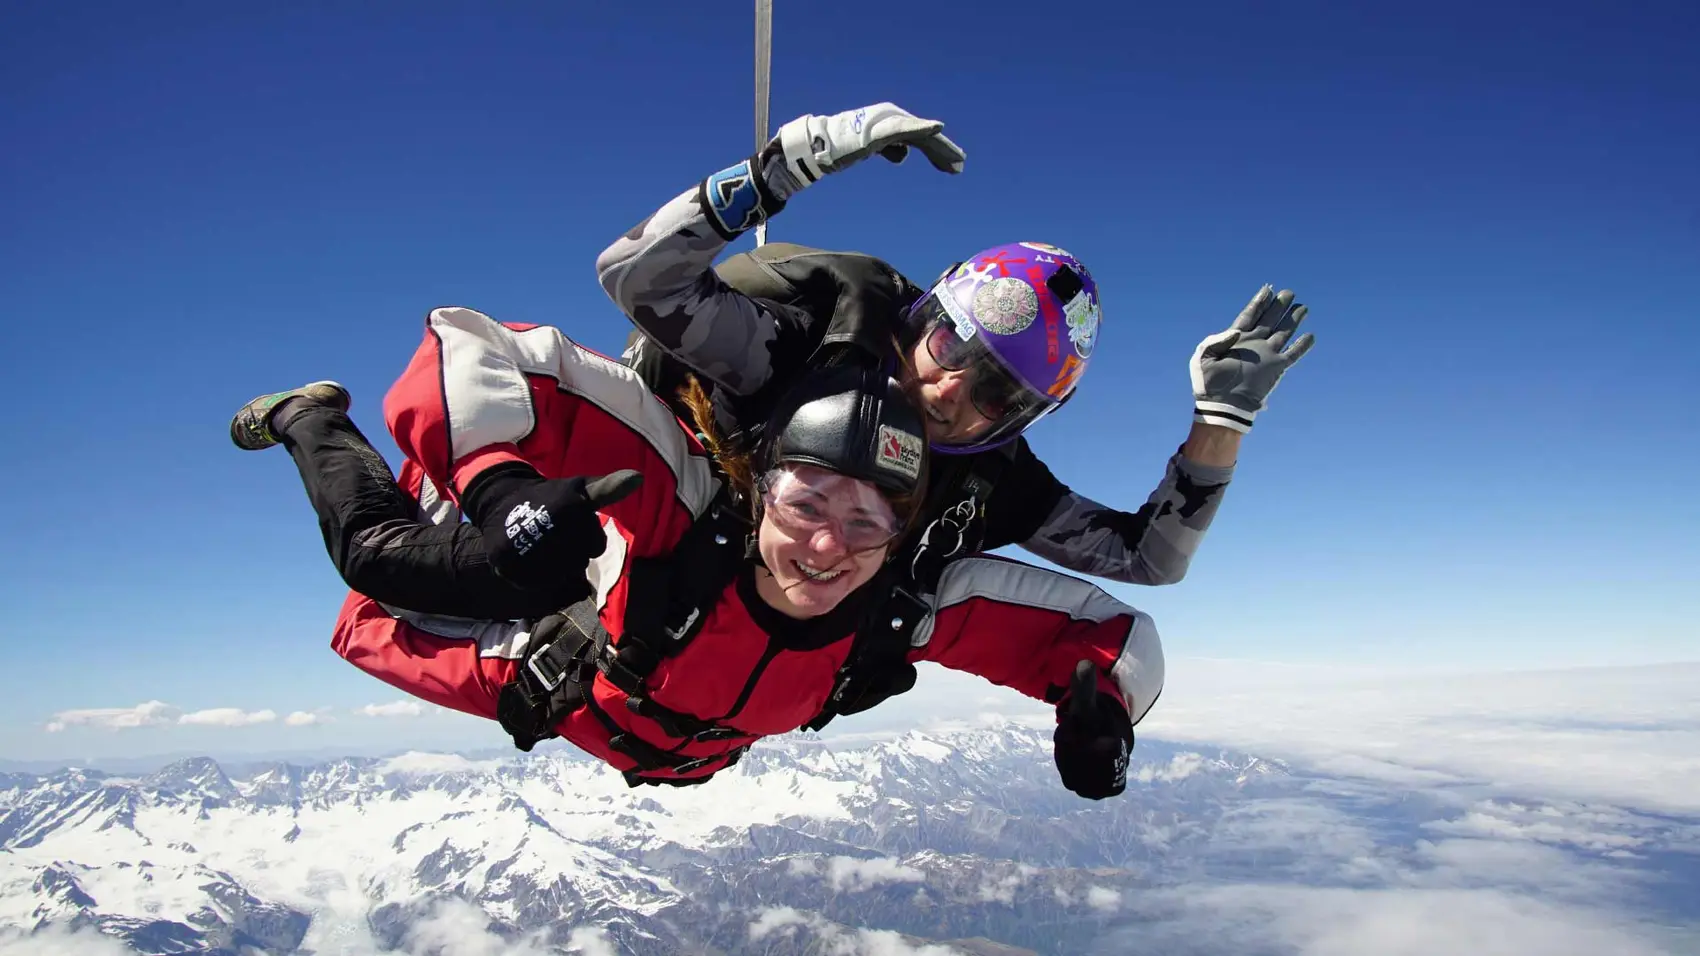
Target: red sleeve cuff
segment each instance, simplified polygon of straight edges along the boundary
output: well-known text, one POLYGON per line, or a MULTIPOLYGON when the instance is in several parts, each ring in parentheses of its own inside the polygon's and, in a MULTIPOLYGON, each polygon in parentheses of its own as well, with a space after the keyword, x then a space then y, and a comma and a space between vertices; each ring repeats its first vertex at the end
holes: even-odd
POLYGON ((453 463, 451 477, 453 487, 452 492, 458 505, 464 504, 461 499, 464 491, 479 474, 494 466, 508 462, 526 462, 525 458, 518 453, 518 446, 513 443, 500 443, 490 445, 468 454, 453 463))

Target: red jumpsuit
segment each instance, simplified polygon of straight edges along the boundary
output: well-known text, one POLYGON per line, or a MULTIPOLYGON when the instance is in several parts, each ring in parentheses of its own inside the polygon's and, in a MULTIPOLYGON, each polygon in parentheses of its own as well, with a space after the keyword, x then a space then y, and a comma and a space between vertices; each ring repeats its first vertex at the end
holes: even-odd
MULTIPOLYGON (((618 644, 627 596, 623 571, 629 558, 667 553, 719 489, 702 447, 630 368, 578 346, 553 327, 503 324, 468 308, 440 308, 428 315, 424 342, 385 400, 386 421, 405 458, 398 480, 436 520, 459 520, 453 503, 480 471, 502 461, 525 460, 546 477, 593 476, 631 467, 645 475, 639 490, 601 512, 609 547, 589 570, 603 625, 618 644)), ((663 707, 741 730, 745 736, 713 741, 681 740, 624 706, 626 695, 598 673, 588 689, 586 705, 569 713, 555 728, 562 737, 620 770, 632 770, 635 761, 610 746, 609 724, 678 756, 714 758, 688 772, 646 771, 649 779, 701 777, 723 768, 732 752, 764 736, 798 729, 820 711, 851 648, 855 623, 843 614, 802 622, 784 618, 760 601, 747 572, 721 593, 696 638, 677 656, 665 658, 646 684, 649 697, 663 707)), ((970 672, 1035 698, 1056 697, 1082 658, 1099 665, 1101 690, 1124 704, 1137 724, 1163 687, 1163 655, 1152 619, 1081 580, 1001 558, 976 557, 955 561, 943 573, 930 618, 915 629, 911 658, 970 672)), ((425 701, 494 719, 499 692, 526 655, 531 621, 481 621, 414 614, 350 592, 331 640, 335 652, 363 670, 425 701)))

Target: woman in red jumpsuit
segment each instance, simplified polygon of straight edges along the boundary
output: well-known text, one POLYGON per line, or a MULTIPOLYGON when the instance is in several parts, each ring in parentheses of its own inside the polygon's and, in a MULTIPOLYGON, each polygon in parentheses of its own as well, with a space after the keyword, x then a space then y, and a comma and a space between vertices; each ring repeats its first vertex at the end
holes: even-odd
MULTIPOLYGON (((924 481, 926 444, 921 420, 894 383, 853 370, 823 370, 801 383, 765 428, 753 455, 743 460, 674 416, 631 369, 575 344, 554 327, 504 324, 472 309, 440 308, 429 313, 424 342, 385 400, 385 419, 406 460, 396 482, 346 416, 347 392, 324 383, 255 399, 232 421, 232 438, 244 449, 283 443, 296 459, 334 560, 351 587, 332 637, 334 650, 357 667, 421 699, 509 724, 515 712, 549 705, 545 736, 556 734, 626 773, 629 783, 696 783, 731 764, 757 739, 803 727, 826 703, 862 618, 865 584, 879 571, 924 481), (694 636, 661 653, 627 634, 664 601, 650 585, 631 586, 688 541, 720 557, 727 581, 690 620, 694 636), (752 522, 743 538, 686 534, 729 500, 752 522), (574 646, 579 672, 551 687, 560 667, 528 668, 549 645, 574 646), (551 613, 576 602, 577 615, 551 613)), ((1122 792, 1135 724, 1162 690, 1163 654, 1152 619, 1077 579, 990 556, 958 560, 944 574, 927 621, 914 631, 910 658, 973 673, 1057 706, 1056 760, 1065 785, 1098 799, 1122 792)))

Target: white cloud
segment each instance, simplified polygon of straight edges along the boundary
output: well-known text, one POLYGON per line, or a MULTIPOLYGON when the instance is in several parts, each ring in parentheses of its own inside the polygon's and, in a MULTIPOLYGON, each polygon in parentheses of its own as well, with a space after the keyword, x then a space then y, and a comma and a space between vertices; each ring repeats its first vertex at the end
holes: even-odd
POLYGON ((934 944, 912 945, 898 933, 884 930, 856 929, 852 935, 836 935, 829 939, 830 952, 836 956, 963 956, 962 952, 952 947, 934 944))
POLYGON ((1194 753, 1176 754, 1167 765, 1151 764, 1142 764, 1130 775, 1130 779, 1142 783, 1162 782, 1169 783, 1185 779, 1202 768, 1204 761, 1201 755, 1194 753))
POLYGON ((819 876, 824 872, 834 891, 859 891, 882 883, 895 882, 919 882, 925 879, 923 872, 891 858, 862 859, 843 856, 833 856, 822 861, 809 857, 793 857, 787 863, 787 871, 793 875, 819 876))
POLYGON ((359 715, 369 717, 417 717, 422 715, 424 711, 423 705, 418 700, 402 700, 383 704, 370 704, 357 708, 353 712, 359 715))
POLYGON ((1233 807, 1216 820, 1194 857, 1210 876, 1113 900, 1109 888, 1089 887, 1086 903, 1137 915, 1139 945, 1154 951, 1183 948, 1207 933, 1216 952, 1280 952, 1303 956, 1344 956, 1366 952, 1394 956, 1520 956, 1537 953, 1543 956, 1669 956, 1690 950, 1676 940, 1681 930, 1651 928, 1666 920, 1647 919, 1648 891, 1656 891, 1657 871, 1638 867, 1635 851, 1654 847, 1668 851, 1697 835, 1691 822, 1580 804, 1473 798, 1454 789, 1427 790, 1318 780, 1277 797, 1260 797, 1233 807))
MULTIPOLYGON (((248 727, 278 721, 278 714, 270 709, 250 711, 235 707, 209 708, 185 713, 177 706, 156 699, 129 708, 98 708, 67 710, 56 713, 44 727, 48 733, 57 733, 78 726, 114 730, 119 730, 170 725, 228 727, 248 727)), ((296 711, 284 718, 283 722, 290 726, 302 726, 327 721, 329 717, 319 713, 296 711)))
POLYGON ((452 897, 442 900, 434 906, 428 915, 411 926, 406 933, 406 952, 430 953, 436 956, 550 956, 546 930, 537 931, 518 939, 506 939, 489 929, 492 921, 479 907, 463 899, 452 897))
POLYGON ((976 898, 984 902, 999 902, 1007 904, 1013 903, 1015 891, 1024 882, 1020 873, 1011 873, 999 878, 984 882, 977 888, 976 898))
POLYGON ((1087 890, 1086 901, 1089 906, 1100 911, 1113 911, 1118 908, 1121 900, 1121 894, 1117 890, 1094 885, 1087 890))
POLYGON ((178 716, 179 709, 162 701, 151 700, 129 708, 103 708, 68 710, 56 713, 46 726, 46 730, 51 733, 60 732, 72 726, 88 726, 116 730, 168 724, 178 716))
POLYGON ((1559 845, 1569 845, 1596 851, 1633 850, 1644 845, 1647 838, 1625 830, 1636 823, 1621 811, 1576 805, 1560 806, 1546 803, 1527 805, 1507 801, 1489 800, 1479 804, 1458 819, 1427 824, 1428 829, 1441 833, 1506 840, 1522 840, 1559 845))
POLYGON ((962 956, 961 950, 934 944, 911 945, 901 934, 885 930, 853 929, 827 920, 815 914, 801 912, 791 907, 772 907, 762 910, 748 928, 751 941, 758 941, 772 934, 790 936, 803 929, 809 931, 821 945, 810 949, 831 956, 962 956))
MULTIPOLYGON (((1700 813, 1700 697, 1700 664, 1442 676, 1372 677, 1325 668, 1172 658, 1163 697, 1138 730, 1147 739, 1230 747, 1303 764, 1319 772, 1415 788, 1469 784, 1515 793, 1603 803, 1657 812, 1700 813)), ((924 713, 910 707, 903 715, 910 720, 955 718, 944 689, 955 677, 928 671, 914 696, 927 703, 924 713)), ((1160 780, 1186 772, 1185 764, 1142 765, 1136 748, 1134 778, 1160 780)), ((1025 716, 1032 712, 1031 702, 1009 692, 1006 710, 1025 716)))
MULTIPOLYGON (((1394 675, 1357 668, 1170 657, 1163 697, 1138 729, 1143 738, 1229 747, 1306 764, 1320 772, 1415 787, 1483 783, 1505 791, 1591 801, 1661 812, 1700 813, 1700 694, 1700 663, 1499 673, 1394 675)), ((826 732, 870 734, 983 720, 985 714, 1000 714, 1037 727, 1051 719, 1046 709, 1018 693, 928 664, 904 708, 879 708, 826 732)), ((1185 764, 1147 767, 1136 747, 1131 775, 1159 780, 1186 771, 1185 764)))
POLYGON ((834 856, 827 861, 827 876, 835 892, 846 889, 861 890, 886 882, 918 882, 924 880, 924 874, 919 870, 902 864, 895 859, 887 858, 862 859, 840 856, 834 856))
POLYGON ((498 765, 501 761, 476 761, 458 754, 411 751, 384 760, 377 768, 379 774, 416 775, 429 775, 487 770, 498 765))
POLYGON ((620 956, 606 932, 601 927, 578 927, 571 931, 567 944, 569 951, 576 951, 585 956, 620 956))
POLYGON ((752 941, 759 940, 779 930, 787 930, 793 927, 808 925, 811 917, 789 906, 765 907, 749 927, 749 935, 752 941))
POLYGON ((1501 890, 1320 888, 1297 886, 1239 885, 1155 891, 1141 895, 1141 906, 1169 913, 1159 925, 1142 924, 1138 935, 1147 946, 1162 949, 1155 937, 1180 939, 1207 932, 1226 953, 1242 947, 1266 951, 1275 940, 1297 956, 1453 956, 1463 952, 1476 956, 1601 956, 1675 956, 1626 918, 1572 905, 1558 905, 1501 890))
POLYGON ((226 707, 201 710, 182 715, 178 720, 178 724, 193 725, 239 727, 271 722, 277 719, 276 713, 268 709, 248 713, 238 708, 226 707))

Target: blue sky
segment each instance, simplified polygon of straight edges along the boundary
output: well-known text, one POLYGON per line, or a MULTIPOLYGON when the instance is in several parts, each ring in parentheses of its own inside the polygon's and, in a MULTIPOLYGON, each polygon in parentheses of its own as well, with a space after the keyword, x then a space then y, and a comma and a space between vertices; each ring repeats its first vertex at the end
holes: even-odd
MULTIPOLYGON (((1385 9, 1234 3, 1193 10, 1142 5, 870 4, 780 4, 774 23, 772 122, 889 100, 942 121, 970 158, 961 177, 875 161, 807 190, 772 225, 773 238, 877 253, 922 282, 973 250, 1017 238, 1057 243, 1084 258, 1105 290, 1105 330, 1079 398, 1030 436, 1057 474, 1083 493, 1131 509, 1143 501, 1190 422, 1186 358, 1265 282, 1297 289, 1319 344, 1287 377, 1245 445, 1238 478, 1186 582, 1164 589, 1109 588, 1157 616, 1170 655, 1421 669, 1491 669, 1696 660, 1700 434, 1693 422, 1692 284, 1700 275, 1698 13, 1682 5, 1555 4, 1533 19, 1513 5, 1447 3, 1385 9)), ((616 351, 629 327, 594 281, 595 254, 658 204, 752 149, 750 5, 347 4, 303 10, 191 3, 159 6, 15 4, 0 43, 0 288, 13 318, 1 362, 0 491, 12 504, 0 566, 0 756, 208 746, 242 733, 258 747, 315 746, 364 732, 348 709, 398 696, 335 658, 327 641, 342 593, 287 455, 238 453, 225 436, 229 415, 253 394, 330 376, 353 388, 356 420, 393 460, 379 401, 418 343, 423 313, 446 303, 558 326, 589 346, 616 351), (187 712, 223 707, 340 714, 331 727, 145 728, 124 739, 90 730, 42 731, 57 710, 134 706, 155 699, 187 712)))

